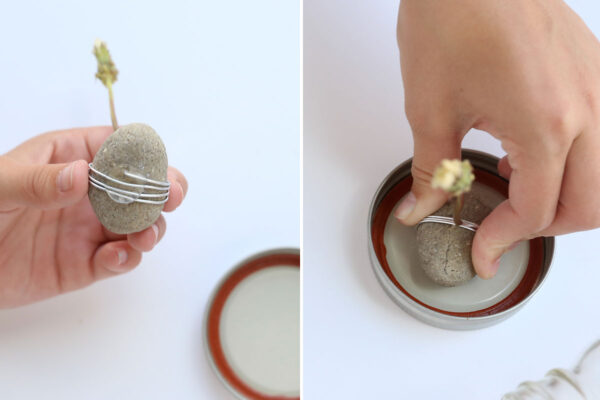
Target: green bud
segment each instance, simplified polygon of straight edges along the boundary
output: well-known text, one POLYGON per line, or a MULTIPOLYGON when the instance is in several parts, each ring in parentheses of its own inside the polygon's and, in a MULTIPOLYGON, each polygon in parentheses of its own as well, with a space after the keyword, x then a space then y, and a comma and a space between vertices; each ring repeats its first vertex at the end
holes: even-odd
POLYGON ((107 87, 111 86, 115 82, 117 81, 118 71, 115 66, 105 42, 101 41, 100 39, 96 39, 94 44, 93 53, 97 60, 98 64, 98 68, 97 72, 95 76, 107 87))

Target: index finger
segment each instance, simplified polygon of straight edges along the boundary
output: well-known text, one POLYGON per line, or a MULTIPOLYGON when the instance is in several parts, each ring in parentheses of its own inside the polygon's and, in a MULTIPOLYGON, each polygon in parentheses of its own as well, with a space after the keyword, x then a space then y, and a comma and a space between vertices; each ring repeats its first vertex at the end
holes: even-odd
POLYGON ((98 126, 96 127, 83 127, 52 131, 36 136, 26 141, 7 153, 10 157, 24 162, 36 164, 59 163, 66 163, 82 159, 91 161, 102 144, 113 131, 111 127, 105 126, 98 126))

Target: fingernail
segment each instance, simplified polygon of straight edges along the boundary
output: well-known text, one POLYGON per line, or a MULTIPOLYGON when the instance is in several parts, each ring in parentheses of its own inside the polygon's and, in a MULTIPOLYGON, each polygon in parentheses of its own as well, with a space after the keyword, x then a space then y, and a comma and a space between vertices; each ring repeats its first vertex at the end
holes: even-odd
POLYGON ((394 215, 397 219, 402 220, 409 216, 414 209, 416 204, 416 198, 412 192, 409 193, 402 202, 395 210, 394 215))
POLYGON ((73 173, 74 163, 71 163, 59 172, 57 179, 57 185, 58 189, 62 192, 66 192, 71 190, 73 182, 73 173))
POLYGON ((119 250, 118 253, 118 259, 119 265, 123 265, 127 260, 128 258, 128 254, 126 250, 119 250))
POLYGON ((158 240, 159 232, 158 226, 155 224, 151 227, 154 232, 155 236, 154 244, 155 246, 158 240))

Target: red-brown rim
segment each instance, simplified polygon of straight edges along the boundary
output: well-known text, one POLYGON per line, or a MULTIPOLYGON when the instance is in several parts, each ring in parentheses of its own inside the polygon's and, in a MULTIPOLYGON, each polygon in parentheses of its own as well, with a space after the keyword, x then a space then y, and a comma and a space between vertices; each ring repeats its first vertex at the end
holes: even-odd
MULTIPOLYGON (((517 287, 505 298, 496 304, 484 309, 468 312, 454 312, 435 308, 419 300, 410 294, 398 281, 393 274, 388 264, 386 256, 386 250, 383 238, 386 222, 398 201, 410 190, 413 178, 409 176, 398 183, 385 195, 378 207, 373 218, 371 229, 372 237, 372 243, 380 265, 388 278, 401 292, 413 301, 424 307, 443 314, 459 317, 469 318, 493 315, 509 309, 523 301, 534 289, 541 278, 544 255, 544 246, 542 238, 537 238, 529 241, 530 249, 530 255, 526 272, 517 287)), ((497 176, 482 170, 475 169, 476 181, 491 187, 508 198, 508 185, 506 181, 497 176)))
POLYGON ((206 329, 208 350, 216 368, 231 387, 241 394, 252 399, 261 400, 299 400, 299 397, 276 396, 261 393, 251 387, 247 384, 236 374, 226 358, 222 346, 220 335, 220 321, 223 309, 227 299, 237 285, 250 275, 256 272, 270 267, 287 266, 291 266, 300 268, 300 254, 282 253, 280 254, 270 254, 253 259, 245 263, 233 271, 225 280, 217 290, 208 311, 206 329))

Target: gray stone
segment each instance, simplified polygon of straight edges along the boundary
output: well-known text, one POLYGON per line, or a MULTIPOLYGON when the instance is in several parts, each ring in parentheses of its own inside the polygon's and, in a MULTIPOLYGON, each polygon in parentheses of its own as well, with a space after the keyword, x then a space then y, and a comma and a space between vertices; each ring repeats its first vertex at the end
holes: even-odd
MULTIPOLYGON (((455 286, 463 284, 471 280, 476 275, 472 264, 471 255, 471 249, 474 232, 455 226, 436 223, 424 223, 417 226, 417 238, 418 252, 422 267, 427 276, 435 282, 444 286, 455 286)), ((462 219, 479 224, 492 210, 486 198, 486 193, 482 191, 480 187, 474 185, 471 191, 465 195, 465 202, 461 216, 462 219)), ((455 198, 431 215, 453 217, 455 198)))
MULTIPOLYGON (((165 146, 159 136, 150 126, 139 123, 134 123, 122 126, 106 139, 94 157, 93 164, 95 169, 116 179, 130 183, 141 183, 123 174, 125 170, 157 181, 166 181, 168 162, 165 146)), ((128 204, 120 204, 111 199, 106 192, 90 185, 88 195, 93 209, 100 221, 109 231, 120 234, 126 234, 140 231, 152 225, 160 215, 163 208, 163 204, 158 205, 135 202, 128 204)), ((114 184, 115 187, 131 190, 132 189, 114 184)), ((149 193, 154 193, 150 190, 145 191, 149 193)))

